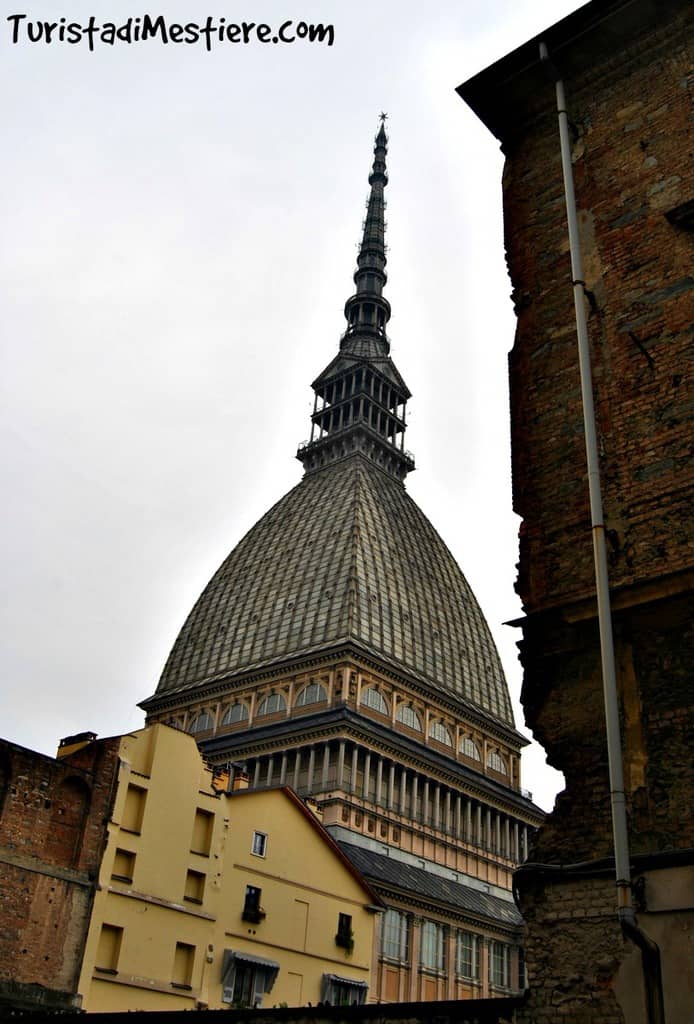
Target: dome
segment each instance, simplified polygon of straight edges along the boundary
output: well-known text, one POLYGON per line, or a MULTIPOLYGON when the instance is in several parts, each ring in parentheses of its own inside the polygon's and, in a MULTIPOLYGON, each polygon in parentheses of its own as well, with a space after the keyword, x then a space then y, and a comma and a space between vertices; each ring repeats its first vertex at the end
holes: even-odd
POLYGON ((196 691, 248 674, 348 650, 404 674, 433 693, 454 698, 508 726, 514 726, 508 690, 494 642, 472 591, 444 542, 405 489, 404 478, 414 467, 414 458, 404 448, 409 390, 392 359, 386 330, 391 307, 381 293, 386 280, 384 201, 387 137, 382 128, 376 137, 368 207, 354 279, 355 291, 344 306, 347 325, 337 354, 313 383, 315 399, 310 441, 300 446, 297 456, 305 468, 305 477, 250 530, 221 566, 196 603, 172 649, 156 692, 156 699, 180 694, 194 701, 196 691))
POLYGON ((196 603, 174 645, 157 688, 157 696, 193 691, 211 682, 346 645, 416 679, 439 694, 450 695, 513 727, 509 694, 493 639, 474 595, 448 548, 400 481, 357 451, 306 476, 251 529, 225 560, 196 603))

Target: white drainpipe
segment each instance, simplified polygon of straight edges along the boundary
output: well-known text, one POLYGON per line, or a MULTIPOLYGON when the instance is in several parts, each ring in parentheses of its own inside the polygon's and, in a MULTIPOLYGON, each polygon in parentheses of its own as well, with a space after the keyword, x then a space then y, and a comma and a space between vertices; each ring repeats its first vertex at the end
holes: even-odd
POLYGON ((661 1024, 665 1021, 658 946, 637 926, 631 896, 631 876, 616 676, 604 524, 593 396, 590 352, 586 316, 586 295, 576 209, 568 119, 563 82, 549 58, 546 43, 539 42, 540 58, 555 84, 570 252, 577 336, 590 502, 606 726, 617 894, 617 913, 623 933, 642 950, 650 1024, 661 1024))

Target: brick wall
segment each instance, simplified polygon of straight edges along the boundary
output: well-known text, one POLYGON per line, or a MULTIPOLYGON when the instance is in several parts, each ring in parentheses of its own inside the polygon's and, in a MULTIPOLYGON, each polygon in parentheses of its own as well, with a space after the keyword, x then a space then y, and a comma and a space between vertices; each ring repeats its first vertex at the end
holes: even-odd
POLYGON ((111 809, 119 739, 96 742, 59 761, 0 740, 0 1001, 21 1002, 21 992, 30 1004, 38 998, 30 987, 38 985, 54 994, 48 1001, 68 1004, 76 988, 93 893, 106 836, 106 825, 111 809))
MULTIPOLYGON (((623 51, 565 83, 574 131, 573 161, 586 284, 591 294, 589 317, 595 397, 612 587, 619 588, 691 569, 690 496, 691 482, 691 405, 687 406, 687 365, 694 301, 691 231, 671 225, 666 214, 688 200, 692 200, 690 115, 694 83, 685 38, 660 26, 623 51)), ((518 588, 529 613, 592 593, 593 571, 574 314, 556 114, 550 108, 519 138, 508 140, 504 182, 504 204, 508 261, 518 316, 517 334, 511 355, 514 507, 523 520, 518 588)), ((554 87, 544 85, 551 102, 554 87)))
MULTIPOLYGON (((544 36, 564 82, 572 134, 572 156, 588 304, 588 320, 611 589, 631 851, 651 861, 667 851, 694 849, 692 566, 692 409, 687 379, 694 306, 691 109, 694 90, 691 7, 677 0, 606 2, 590 4, 551 29, 544 36)), ((568 237, 554 89, 539 62, 536 40, 460 88, 464 96, 502 140, 506 158, 503 183, 507 256, 518 326, 510 358, 514 508, 522 518, 517 586, 526 614, 520 646, 525 718, 553 765, 565 773, 567 787, 534 839, 530 861, 569 865, 612 856, 611 816, 590 517, 568 237)), ((523 870, 516 880, 528 928, 527 953, 532 993, 521 1022, 623 1020, 614 980, 634 947, 623 940, 616 922, 614 877, 568 879, 539 867, 523 870)), ((694 984, 693 977, 669 977, 668 1022, 689 1022, 688 1009, 678 994, 694 984)))

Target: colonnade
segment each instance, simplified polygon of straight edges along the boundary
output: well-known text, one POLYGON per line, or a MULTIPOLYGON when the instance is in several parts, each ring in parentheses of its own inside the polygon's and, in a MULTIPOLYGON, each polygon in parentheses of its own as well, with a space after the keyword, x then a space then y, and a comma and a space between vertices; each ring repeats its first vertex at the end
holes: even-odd
POLYGON ((357 421, 362 422, 366 419, 373 428, 385 434, 393 445, 397 445, 397 436, 400 432, 400 448, 404 448, 404 427, 406 411, 406 400, 391 387, 373 376, 363 385, 351 375, 335 383, 331 395, 332 401, 329 405, 324 394, 315 396, 311 440, 315 439, 315 427, 319 428, 318 441, 327 433, 332 433, 357 421), (322 403, 319 408, 319 396, 322 403))
POLYGON ((526 859, 528 851, 528 826, 512 816, 494 808, 482 800, 476 799, 360 745, 341 738, 337 741, 327 741, 248 759, 247 763, 253 789, 278 785, 290 785, 301 795, 324 795, 333 790, 340 791, 374 806, 421 824, 518 863, 526 859))

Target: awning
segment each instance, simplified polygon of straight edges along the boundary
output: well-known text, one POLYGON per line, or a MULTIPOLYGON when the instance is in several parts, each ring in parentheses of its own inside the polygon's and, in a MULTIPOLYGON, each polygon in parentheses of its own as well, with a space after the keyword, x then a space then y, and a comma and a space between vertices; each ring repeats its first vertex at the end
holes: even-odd
POLYGON ((324 979, 342 984, 368 989, 368 983, 366 982, 340 976, 333 974, 326 974, 323 975, 324 979))
POLYGON ((224 951, 222 965, 222 1001, 228 1003, 232 1003, 237 967, 241 966, 253 968, 255 973, 253 988, 253 996, 252 1005, 259 1006, 262 999, 262 994, 270 992, 278 975, 280 966, 278 962, 242 951, 237 951, 228 949, 224 951))
POLYGON ((334 974, 325 973, 322 978, 321 995, 322 1001, 334 1005, 345 1004, 349 1005, 355 1003, 360 1005, 365 1002, 368 986, 367 982, 344 977, 334 974))
POLYGON ((223 973, 226 973, 227 966, 233 961, 237 961, 269 969, 274 971, 276 976, 280 966, 276 961, 264 958, 242 951, 225 950, 223 960, 223 973))

